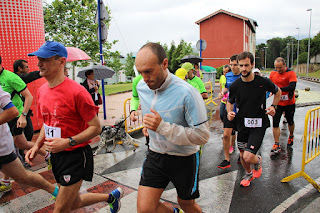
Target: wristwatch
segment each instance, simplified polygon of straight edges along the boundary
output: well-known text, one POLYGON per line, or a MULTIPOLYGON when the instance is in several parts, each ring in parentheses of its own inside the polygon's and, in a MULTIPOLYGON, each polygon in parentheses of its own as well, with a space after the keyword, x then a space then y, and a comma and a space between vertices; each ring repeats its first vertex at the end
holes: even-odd
POLYGON ((272 104, 271 106, 272 106, 276 109, 277 109, 277 105, 272 104))
POLYGON ((71 146, 75 146, 77 143, 72 137, 68 137, 69 139, 69 145, 71 146))
POLYGON ((27 116, 27 113, 25 112, 20 113, 25 116, 27 116))

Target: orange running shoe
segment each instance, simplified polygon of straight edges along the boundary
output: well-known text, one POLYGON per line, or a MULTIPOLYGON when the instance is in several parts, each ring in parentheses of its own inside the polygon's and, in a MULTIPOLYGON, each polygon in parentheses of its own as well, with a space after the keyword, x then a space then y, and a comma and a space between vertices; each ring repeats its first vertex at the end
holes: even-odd
POLYGON ((277 153, 281 152, 281 149, 279 144, 277 143, 276 142, 273 146, 272 151, 271 149, 271 153, 277 154, 277 153))
POLYGON ((293 145, 294 136, 289 136, 288 141, 288 142, 287 146, 290 147, 293 145))
POLYGON ((261 176, 262 172, 262 167, 261 165, 262 161, 262 157, 260 155, 256 156, 259 158, 259 162, 258 163, 253 165, 253 178, 259 178, 261 176))
POLYGON ((248 187, 253 179, 254 179, 253 176, 252 172, 251 174, 246 174, 243 176, 243 180, 240 182, 240 186, 248 187))

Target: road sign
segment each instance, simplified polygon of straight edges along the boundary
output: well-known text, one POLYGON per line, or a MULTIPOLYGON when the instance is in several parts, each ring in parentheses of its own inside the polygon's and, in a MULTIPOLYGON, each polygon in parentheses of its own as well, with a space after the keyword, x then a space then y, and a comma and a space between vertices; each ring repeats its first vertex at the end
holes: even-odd
POLYGON ((196 45, 196 48, 200 51, 204 51, 206 49, 207 45, 206 41, 204 39, 200 39, 200 41, 199 39, 196 45))

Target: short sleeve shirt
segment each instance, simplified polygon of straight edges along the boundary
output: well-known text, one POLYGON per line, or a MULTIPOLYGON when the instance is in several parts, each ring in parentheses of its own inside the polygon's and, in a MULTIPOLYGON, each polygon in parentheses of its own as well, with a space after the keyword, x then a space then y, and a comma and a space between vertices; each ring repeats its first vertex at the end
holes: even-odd
POLYGON ((202 93, 206 93, 207 91, 204 85, 204 84, 200 78, 196 76, 193 76, 195 77, 189 80, 194 83, 196 83, 199 87, 201 95, 202 93))
MULTIPOLYGON (((61 129, 61 138, 66 138, 71 137, 78 134, 82 132, 88 128, 88 122, 92 120, 96 115, 98 111, 99 107, 95 106, 93 102, 92 98, 85 88, 76 82, 66 77, 64 81, 60 84, 55 87, 50 88, 47 82, 39 88, 38 93, 38 116, 43 118, 44 122, 47 126, 53 127, 57 127, 61 129)), ((90 143, 92 141, 88 141, 69 148, 64 151, 70 151, 78 148, 83 147, 90 143)))
MULTIPOLYGON (((3 90, 11 94, 15 91, 19 92, 23 91, 27 87, 23 80, 16 74, 7 70, 3 70, 3 71, 0 76, 0 85, 2 86, 3 90)), ((12 103, 15 105, 19 112, 19 117, 23 110, 23 102, 19 94, 15 94, 13 98, 12 99, 12 103)))
POLYGON ((268 91, 274 94, 279 90, 269 79, 259 76, 255 76, 254 80, 250 82, 245 82, 240 78, 235 81, 230 87, 229 99, 228 101, 233 104, 235 103, 237 110, 237 126, 239 131, 243 130, 245 127, 244 123, 246 118, 262 118, 262 127, 266 128, 270 126, 270 122, 265 110, 266 108, 266 92, 268 91))
MULTIPOLYGON (((295 72, 287 68, 286 72, 280 74, 276 71, 272 71, 270 74, 270 80, 280 88, 289 86, 290 82, 297 82, 297 78, 295 72)), ((289 92, 285 92, 283 91, 282 90, 281 99, 278 104, 278 105, 283 106, 291 105, 295 104, 295 98, 294 94, 290 99, 289 92)))

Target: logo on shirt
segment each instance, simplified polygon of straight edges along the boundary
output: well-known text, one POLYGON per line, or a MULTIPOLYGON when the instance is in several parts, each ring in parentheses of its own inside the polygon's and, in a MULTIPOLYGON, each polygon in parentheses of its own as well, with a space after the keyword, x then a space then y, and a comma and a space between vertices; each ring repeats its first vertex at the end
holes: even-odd
POLYGON ((71 179, 71 175, 64 175, 63 178, 66 183, 70 182, 71 179))
POLYGON ((256 148, 252 145, 250 147, 250 149, 254 150, 252 149, 256 148))
POLYGON ((166 113, 165 113, 163 117, 167 117, 168 118, 172 117, 170 113, 168 112, 166 113))

